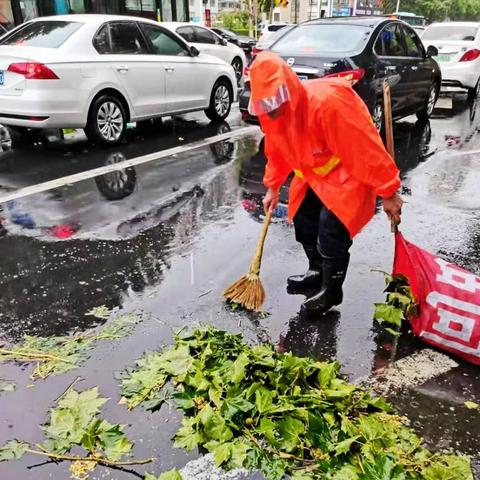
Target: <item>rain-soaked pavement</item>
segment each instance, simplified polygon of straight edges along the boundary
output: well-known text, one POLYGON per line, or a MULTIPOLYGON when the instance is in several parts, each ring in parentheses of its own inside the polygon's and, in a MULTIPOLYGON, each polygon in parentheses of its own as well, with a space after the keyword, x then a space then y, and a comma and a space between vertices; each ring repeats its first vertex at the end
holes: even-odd
MULTIPOLYGON (((184 465, 198 454, 172 449, 171 441, 180 417, 166 406, 154 415, 118 406, 119 390, 113 374, 132 364, 145 350, 157 348, 171 341, 172 329, 204 323, 243 333, 250 340, 269 340, 283 350, 324 359, 337 358, 351 381, 374 374, 377 370, 426 347, 406 333, 395 344, 375 328, 372 321, 373 303, 383 299, 383 277, 371 270, 390 270, 394 242, 385 216, 381 211, 353 243, 351 268, 345 286, 345 303, 336 311, 317 321, 302 319, 298 313, 303 297, 287 295, 284 278, 305 269, 305 261, 291 229, 285 222, 285 205, 280 207, 267 239, 261 275, 268 296, 263 309, 270 314, 266 319, 228 310, 219 298, 223 288, 246 271, 263 218, 259 204, 264 191, 261 181, 265 160, 260 147, 261 133, 257 131, 126 169, 2 203, 0 235, 0 342, 17 342, 24 334, 65 335, 98 325, 98 320, 84 313, 101 304, 120 311, 143 311, 145 319, 128 338, 98 345, 84 366, 67 374, 31 384, 30 369, 12 363, 0 365, 0 378, 16 381, 16 392, 0 394, 0 444, 11 438, 41 441, 39 425, 45 422, 49 406, 77 376, 82 376, 81 388, 98 385, 103 396, 112 398, 103 409, 106 420, 128 424, 127 433, 135 443, 135 457, 158 456, 158 462, 147 470, 158 472, 184 465)), ((396 160, 402 171, 405 203, 402 230, 409 240, 480 275, 480 134, 480 107, 465 101, 465 96, 442 97, 430 123, 420 125, 410 118, 395 125, 396 160)), ((215 127, 180 119, 164 126, 160 134, 142 135, 132 129, 130 142, 115 149, 102 150, 75 139, 48 149, 43 146, 26 146, 0 158, 0 199, 21 188, 229 131, 243 127, 235 114, 231 122, 215 127)), ((391 397, 396 408, 410 418, 413 426, 432 448, 452 448, 471 455, 480 479, 480 412, 464 407, 465 400, 480 401, 480 374, 478 368, 459 362, 458 366, 408 389, 391 397)), ((21 462, 0 464, 0 480, 68 479, 68 465, 48 463, 33 467, 38 459, 27 456, 21 462)), ((131 478, 129 473, 97 469, 97 478, 131 478)))

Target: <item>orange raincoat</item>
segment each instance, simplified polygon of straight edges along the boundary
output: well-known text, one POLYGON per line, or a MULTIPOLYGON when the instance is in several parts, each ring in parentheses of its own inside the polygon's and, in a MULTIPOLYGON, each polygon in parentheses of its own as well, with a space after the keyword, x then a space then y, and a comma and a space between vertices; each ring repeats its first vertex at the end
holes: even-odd
POLYGON ((269 188, 277 189, 284 183, 291 172, 295 173, 289 192, 289 220, 293 219, 309 187, 314 191, 326 207, 334 213, 347 228, 352 239, 370 220, 375 212, 376 197, 390 198, 400 186, 399 171, 392 159, 386 151, 365 104, 352 88, 348 81, 336 78, 311 80, 303 82, 280 57, 271 52, 263 52, 254 61, 251 71, 252 104, 259 117, 265 136, 265 152, 268 159, 263 183, 269 188), (282 115, 274 121, 261 110, 260 105, 275 104, 277 98, 285 102, 282 115))

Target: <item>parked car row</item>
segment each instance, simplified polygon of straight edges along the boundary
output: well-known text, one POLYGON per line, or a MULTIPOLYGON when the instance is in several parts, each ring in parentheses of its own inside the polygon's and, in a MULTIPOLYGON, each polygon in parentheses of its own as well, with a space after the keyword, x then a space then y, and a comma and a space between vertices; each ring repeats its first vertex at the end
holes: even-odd
MULTIPOLYGON (((431 52, 427 52, 416 32, 404 22, 383 17, 350 17, 312 20, 280 31, 270 50, 280 54, 303 81, 324 77, 342 77, 350 80, 357 92, 365 102, 378 129, 382 130, 384 123, 383 88, 384 81, 388 81, 391 87, 392 109, 394 120, 414 113, 423 120, 431 115, 440 91, 441 83, 441 73, 437 62, 431 58, 431 52)), ((250 86, 248 78, 240 98, 240 108, 243 118, 249 121, 255 121, 248 112, 248 104, 250 96, 250 86)))
MULTIPOLYGON (((220 121, 226 118, 237 95, 238 78, 232 65, 210 54, 200 53, 200 48, 211 53, 225 45, 221 42, 205 44, 200 41, 188 43, 177 31, 184 28, 180 25, 159 23, 136 17, 95 15, 67 15, 34 19, 18 27, 0 38, 0 124, 16 127, 35 128, 83 128, 90 139, 103 144, 114 144, 121 141, 128 122, 137 122, 163 116, 203 110, 211 120, 220 121)), ((188 40, 199 40, 199 36, 209 34, 221 40, 216 34, 189 26, 195 35, 188 40)), ((242 50, 236 47, 243 66, 245 58, 242 50)))
POLYGON ((229 43, 223 38, 212 30, 202 26, 194 25, 189 23, 171 22, 163 22, 162 26, 179 35, 187 42, 191 45, 196 47, 200 52, 220 58, 233 67, 239 85, 243 75, 243 70, 247 63, 246 57, 244 52, 241 48, 234 44, 229 43))
POLYGON ((245 36, 237 34, 225 28, 214 27, 210 29, 219 35, 228 42, 236 45, 241 48, 244 52, 247 58, 250 58, 252 51, 255 46, 257 42, 255 39, 245 36))

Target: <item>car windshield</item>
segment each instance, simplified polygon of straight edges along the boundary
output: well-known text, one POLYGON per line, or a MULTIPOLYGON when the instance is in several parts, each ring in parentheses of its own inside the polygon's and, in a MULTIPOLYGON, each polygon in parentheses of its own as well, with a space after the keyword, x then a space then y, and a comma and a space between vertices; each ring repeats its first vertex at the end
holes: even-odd
POLYGON ((273 51, 281 55, 313 55, 325 52, 335 53, 355 51, 363 47, 368 39, 372 29, 368 27, 355 25, 337 24, 306 24, 294 29, 283 36, 272 48, 273 51))
POLYGON ((228 35, 232 37, 236 37, 238 35, 236 34, 232 31, 225 29, 221 29, 221 31, 228 35))
POLYGON ((77 22, 59 21, 38 21, 29 23, 7 35, 0 41, 0 45, 7 45, 24 46, 39 47, 56 48, 62 45, 82 24, 77 22))
POLYGON ((439 40, 474 41, 477 35, 478 30, 477 26, 446 25, 440 25, 433 25, 426 29, 422 36, 422 40, 439 40))
POLYGON ((263 42, 260 39, 258 43, 260 45, 264 43, 267 44, 272 44, 275 42, 293 28, 293 26, 286 26, 279 30, 278 30, 268 37, 265 42, 263 42))
POLYGON ((275 24, 267 26, 267 30, 270 32, 275 32, 285 27, 285 25, 283 24, 279 24, 277 25, 275 24))

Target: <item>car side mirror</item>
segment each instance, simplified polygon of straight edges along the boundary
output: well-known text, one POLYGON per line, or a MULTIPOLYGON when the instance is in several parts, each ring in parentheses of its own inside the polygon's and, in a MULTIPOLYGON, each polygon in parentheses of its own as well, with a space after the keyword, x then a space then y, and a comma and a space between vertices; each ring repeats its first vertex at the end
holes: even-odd
POLYGON ((433 57, 438 56, 439 52, 437 48, 434 46, 430 45, 427 50, 427 57, 433 57))
POLYGON ((227 39, 223 38, 221 39, 221 43, 223 46, 227 46, 228 44, 228 43, 227 39))
POLYGON ((196 57, 200 55, 200 51, 194 46, 191 46, 190 49, 190 53, 192 57, 196 57))

